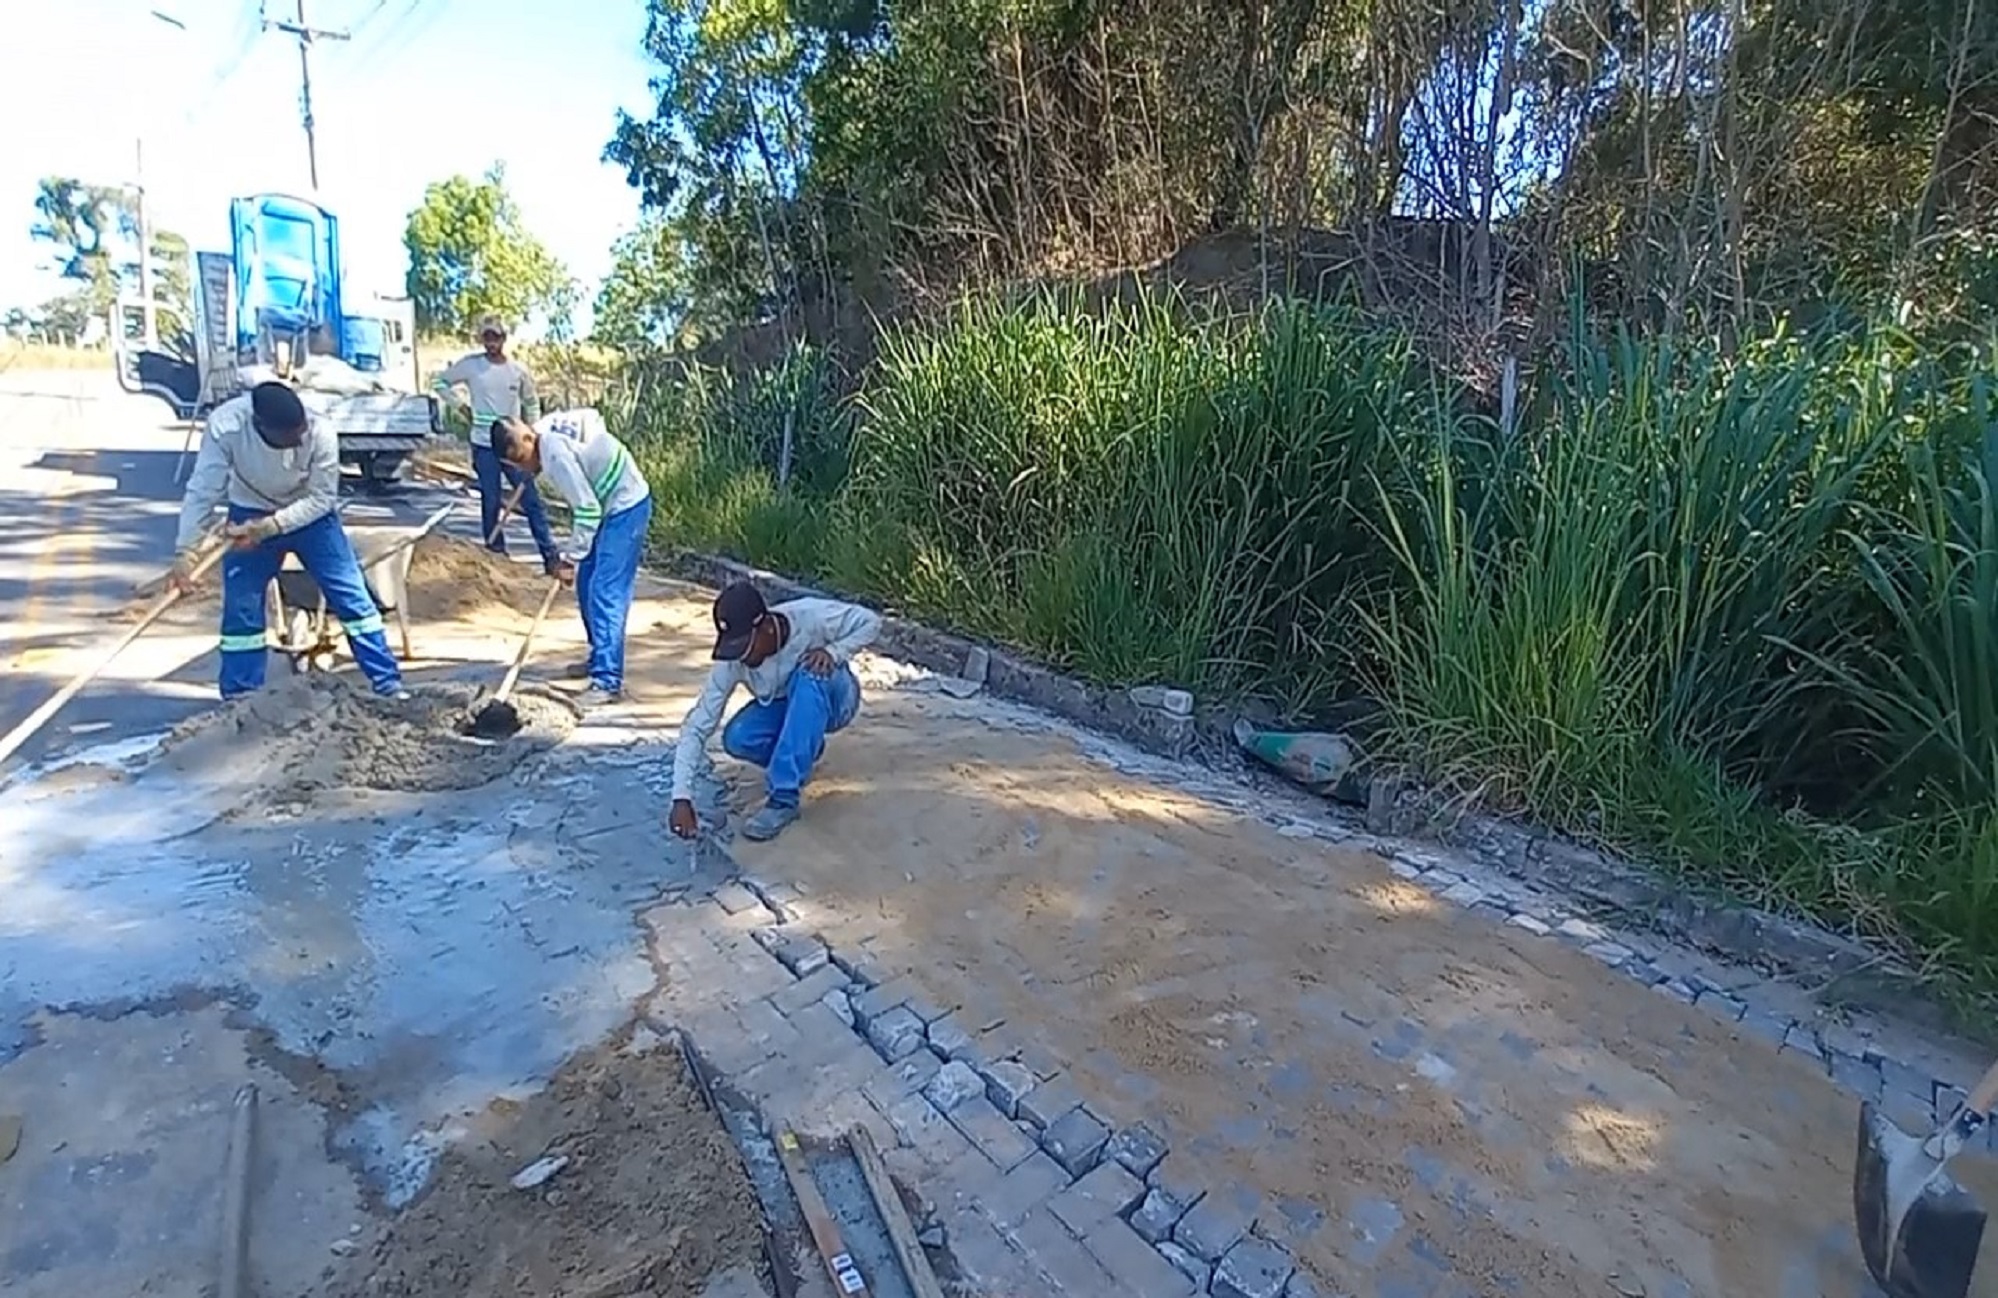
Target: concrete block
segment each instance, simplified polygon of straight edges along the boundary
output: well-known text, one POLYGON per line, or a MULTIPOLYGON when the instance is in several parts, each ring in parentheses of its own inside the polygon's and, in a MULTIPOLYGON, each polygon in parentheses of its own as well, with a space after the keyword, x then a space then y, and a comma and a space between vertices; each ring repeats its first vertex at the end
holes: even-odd
POLYGON ((864 1025, 877 1016, 904 1005, 909 996, 914 993, 914 986, 905 978, 897 977, 870 987, 852 1000, 857 1020, 864 1025))
POLYGON ((1214 1298, 1280 1298, 1295 1269, 1294 1263, 1287 1253, 1273 1244, 1256 1238, 1247 1238, 1233 1246, 1217 1265, 1211 1287, 1214 1298))
POLYGON ((791 935, 786 937, 773 949, 773 953, 780 962, 797 977, 804 978, 828 966, 830 962, 830 953, 825 943, 815 935, 791 935))
POLYGON ((990 1186, 973 1190, 973 1198, 978 1207, 1003 1229, 1013 1229, 1032 1210, 1069 1185, 1070 1179, 1064 1170, 1043 1152, 1035 1150, 1017 1165, 1000 1176, 990 1186))
POLYGON ((1084 1097, 1063 1075, 1044 1080, 1019 1098, 1016 1108, 1016 1115, 1039 1129, 1045 1129, 1081 1105, 1084 1097))
POLYGON ((788 987, 781 989, 771 997, 772 1004, 787 1017, 795 1015, 803 1009, 824 999, 832 991, 843 989, 846 984, 846 976, 836 968, 826 964, 788 987))
POLYGON ((994 1107, 981 1093, 949 1109, 948 1117, 980 1152, 1002 1170, 1010 1170, 1039 1151, 1034 1141, 1021 1132, 994 1107))
POLYGON ((919 1095, 907 1096, 883 1113, 905 1144, 915 1151, 930 1168, 937 1169, 948 1167, 952 1161, 971 1152, 970 1143, 944 1116, 919 1095))
POLYGON ((1084 1237, 1084 1246, 1123 1287, 1125 1292, 1150 1298, 1188 1298, 1196 1292, 1193 1282, 1121 1221, 1109 1220, 1101 1223, 1084 1237))
POLYGON ((1008 1118, 1017 1118, 1019 1101, 1037 1085, 1038 1080, 1028 1067, 1016 1060, 1007 1059, 989 1063, 981 1070, 986 1082, 986 1093, 997 1109, 1008 1118))
POLYGON ((920 1050, 924 1044, 923 1023, 904 1007, 897 1006, 867 1020, 865 1024, 868 1039, 887 1062, 895 1063, 920 1050))
POLYGON ((1054 1159, 1073 1175, 1082 1176, 1095 1167, 1109 1139, 1108 1128, 1081 1107, 1075 1107, 1048 1125, 1042 1134, 1042 1145, 1054 1159))
POLYGON ((1256 1196, 1237 1189, 1203 1195, 1173 1228, 1173 1240, 1204 1261, 1216 1264, 1245 1237, 1254 1220, 1256 1196))
POLYGON ((1122 1129, 1112 1137, 1106 1149, 1106 1156, 1142 1180, 1162 1161, 1168 1151, 1163 1139, 1145 1125, 1139 1124, 1122 1129))
POLYGON ((905 1097, 921 1092, 940 1067, 939 1062, 927 1052, 918 1052, 894 1063, 864 1083, 862 1088, 868 1099, 884 1112, 905 1097))
POLYGON ((951 1061, 943 1065, 924 1087, 923 1094, 939 1111, 947 1113, 974 1097, 984 1098, 984 1081, 971 1068, 961 1062, 951 1061))
POLYGON ((948 1015, 927 1026, 927 1038, 931 1050, 942 1058, 948 1060, 966 1061, 975 1051, 973 1040, 953 1016, 948 1015))
POLYGON ((1192 1283, 1197 1293, 1208 1293, 1212 1272, 1212 1267, 1179 1245, 1170 1241, 1163 1241, 1156 1246, 1159 1253, 1173 1268, 1192 1283))
POLYGON ((1149 1189, 1130 1219, 1131 1227, 1149 1243, 1157 1244, 1170 1238, 1173 1228, 1185 1214, 1187 1208, 1167 1194, 1157 1189, 1149 1189))
POLYGON ((1012 1237, 1035 1268, 1053 1285, 1056 1293, 1074 1298, 1105 1298, 1120 1291, 1117 1283, 1094 1257, 1044 1208, 1038 1208, 1026 1215, 1012 1237))
POLYGON ((1050 1199, 1048 1209, 1078 1236, 1085 1236, 1104 1222, 1119 1218, 1145 1196, 1146 1190, 1142 1182, 1115 1163, 1104 1162, 1050 1199))

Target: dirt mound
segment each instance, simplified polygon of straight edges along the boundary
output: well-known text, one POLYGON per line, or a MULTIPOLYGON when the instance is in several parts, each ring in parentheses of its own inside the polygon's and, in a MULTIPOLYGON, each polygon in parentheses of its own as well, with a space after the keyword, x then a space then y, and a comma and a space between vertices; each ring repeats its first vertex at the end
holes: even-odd
POLYGON ((410 572, 409 611, 412 617, 435 621, 451 620, 484 608, 500 607, 530 612, 546 593, 548 578, 536 567, 493 554, 475 541, 434 535, 416 545, 410 572))
POLYGON ((460 730, 483 690, 471 685, 418 686, 407 701, 381 698, 335 675, 295 675, 183 724, 164 741, 160 758, 145 772, 148 779, 179 777, 268 793, 275 802, 307 800, 327 789, 354 788, 423 792, 473 788, 500 778, 527 757, 559 744, 577 724, 576 709, 558 698, 525 691, 513 695, 523 723, 518 734, 498 742, 468 738, 460 730))
POLYGON ((444 1153, 427 1195, 389 1224, 370 1254, 359 1255, 326 1287, 327 1298, 411 1298, 466 1294, 544 1298, 590 1298, 642 1294, 665 1298, 693 1298, 719 1292, 723 1277, 756 1274, 760 1252, 759 1209, 726 1134, 686 1078, 678 1052, 657 1043, 644 1054, 627 1054, 611 1046, 572 1061, 544 1091, 523 1104, 501 1102, 488 1111, 480 1132, 444 1153), (551 1179, 531 1190, 513 1189, 511 1178, 546 1155, 569 1160, 551 1179))

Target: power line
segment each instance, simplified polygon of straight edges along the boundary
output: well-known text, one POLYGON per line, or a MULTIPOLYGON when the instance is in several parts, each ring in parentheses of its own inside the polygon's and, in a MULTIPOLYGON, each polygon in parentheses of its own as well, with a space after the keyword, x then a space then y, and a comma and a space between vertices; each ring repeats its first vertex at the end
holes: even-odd
POLYGON ((304 0, 294 0, 295 21, 263 20, 264 30, 275 30, 293 37, 298 42, 301 83, 301 115, 307 144, 310 181, 315 193, 319 187, 317 164, 315 119, 313 114, 310 57, 311 47, 320 40, 349 41, 352 33, 342 29, 314 28, 307 23, 304 0))

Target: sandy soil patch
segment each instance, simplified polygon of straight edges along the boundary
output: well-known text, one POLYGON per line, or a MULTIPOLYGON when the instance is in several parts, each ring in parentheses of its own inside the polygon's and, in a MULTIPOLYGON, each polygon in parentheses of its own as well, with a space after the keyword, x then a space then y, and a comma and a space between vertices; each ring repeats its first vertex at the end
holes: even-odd
MULTIPOLYGON (((865 950, 974 1024, 1001 1018, 1063 1062, 1084 1094, 1121 1121, 1148 1120, 1167 1129, 1178 1159, 1263 1193, 1262 1222, 1328 1287, 1360 1292, 1398 1262, 1389 1245, 1440 1258, 1473 1293, 1702 1295, 1855 1293, 1864 1280, 1851 1238, 1850 1178, 1856 1103, 1798 1057, 1614 974, 1583 954, 1441 902, 1393 876, 1376 856, 1296 839, 1173 790, 1126 777, 1085 757, 1072 742, 985 700, 873 693, 853 728, 832 741, 801 821, 773 845, 735 844, 744 866, 810 889, 809 920, 842 949, 865 950)), ((705 606, 691 598, 662 606, 635 656, 635 685, 671 719, 704 674, 705 606)), ((754 775, 720 759, 744 809, 761 797, 754 775)), ((1958 1164, 1971 1184, 1993 1180, 1989 1160, 1958 1164)), ((1985 1268, 1979 1293, 1998 1293, 1998 1269, 1985 1268)))
POLYGON ((327 1298, 428 1298, 464 1294, 527 1298, 598 1298, 638 1294, 667 1298, 746 1292, 738 1286, 761 1265, 760 1211, 726 1134, 687 1079, 677 1050, 659 1042, 639 1055, 608 1046, 575 1059, 542 1091, 524 1103, 497 1103, 442 1159, 425 1197, 384 1226, 378 1243, 324 1289, 327 1298), (547 1156, 567 1158, 560 1171, 534 1190, 515 1189, 510 1182, 525 1167, 547 1156))

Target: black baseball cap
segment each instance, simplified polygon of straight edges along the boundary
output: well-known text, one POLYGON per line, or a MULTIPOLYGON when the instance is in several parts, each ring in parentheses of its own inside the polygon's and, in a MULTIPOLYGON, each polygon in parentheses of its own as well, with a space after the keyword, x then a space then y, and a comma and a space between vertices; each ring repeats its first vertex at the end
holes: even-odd
POLYGON ((291 449, 302 445, 309 417, 300 398, 288 385, 277 381, 267 381, 256 385, 251 391, 252 422, 256 432, 266 444, 278 449, 291 449))
POLYGON ((741 659, 749 648, 754 626, 768 611, 765 601, 759 591, 749 582, 739 580, 722 590, 715 601, 713 613, 717 631, 717 639, 713 652, 714 661, 736 661, 741 659))

